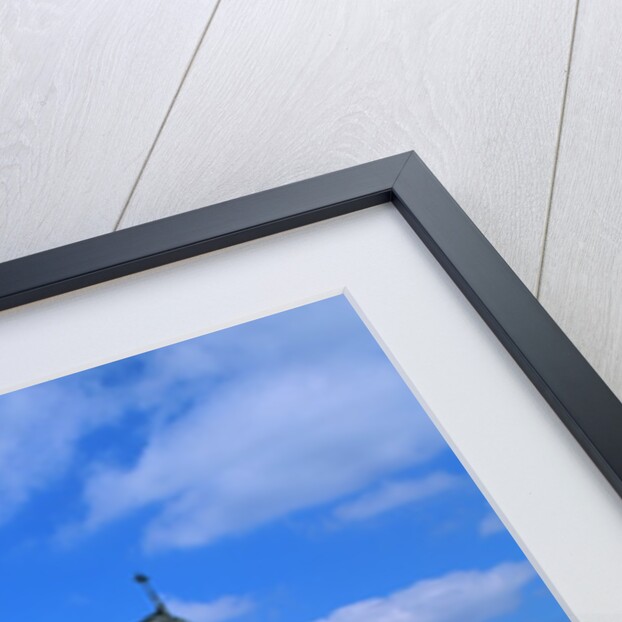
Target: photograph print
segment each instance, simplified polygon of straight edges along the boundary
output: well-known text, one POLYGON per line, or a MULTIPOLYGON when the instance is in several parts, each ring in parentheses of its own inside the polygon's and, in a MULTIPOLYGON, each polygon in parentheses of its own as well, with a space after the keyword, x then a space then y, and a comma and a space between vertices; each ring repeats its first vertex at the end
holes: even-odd
POLYGON ((0 617, 17 622, 142 622, 559 622, 569 619, 345 296, 337 296, 0 396, 0 617))

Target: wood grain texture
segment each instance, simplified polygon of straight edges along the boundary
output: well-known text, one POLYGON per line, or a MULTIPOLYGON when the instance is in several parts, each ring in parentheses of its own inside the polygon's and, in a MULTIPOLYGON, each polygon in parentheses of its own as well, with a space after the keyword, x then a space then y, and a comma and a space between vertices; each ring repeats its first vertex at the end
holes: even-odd
POLYGON ((256 0, 223 0, 123 219, 123 227, 414 148, 529 286, 533 288, 537 278, 574 11, 574 0, 502 0, 424 0, 315 0, 256 0))
POLYGON ((580 5, 570 76, 565 117, 542 274, 541 301, 617 395, 622 399, 622 125, 620 119, 622 104, 622 4, 616 0, 601 0, 597 2, 582 1, 580 5))
POLYGON ((89 0, 4 0, 0 4, 0 261, 110 231, 114 227, 213 9, 214 0, 185 0, 179 3, 162 0, 126 0, 122 2, 89 0))

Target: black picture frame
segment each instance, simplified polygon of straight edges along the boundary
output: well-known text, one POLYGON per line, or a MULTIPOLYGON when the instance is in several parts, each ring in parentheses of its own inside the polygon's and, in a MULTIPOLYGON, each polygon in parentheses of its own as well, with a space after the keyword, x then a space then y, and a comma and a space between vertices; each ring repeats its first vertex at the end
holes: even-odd
POLYGON ((423 162, 412 151, 89 239, 0 264, 0 311, 162 265, 391 201, 583 448, 621 497, 622 493, 622 404, 423 162))

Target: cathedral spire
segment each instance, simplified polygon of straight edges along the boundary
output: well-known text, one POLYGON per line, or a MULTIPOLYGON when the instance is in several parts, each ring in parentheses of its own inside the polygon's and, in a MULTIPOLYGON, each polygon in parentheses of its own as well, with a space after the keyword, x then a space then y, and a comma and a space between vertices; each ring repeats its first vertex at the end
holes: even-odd
POLYGON ((187 621, 170 614, 165 604, 158 594, 152 586, 148 577, 143 574, 136 574, 134 579, 138 584, 142 586, 148 598, 154 606, 155 608, 154 612, 146 618, 141 621, 143 622, 187 622, 187 621))

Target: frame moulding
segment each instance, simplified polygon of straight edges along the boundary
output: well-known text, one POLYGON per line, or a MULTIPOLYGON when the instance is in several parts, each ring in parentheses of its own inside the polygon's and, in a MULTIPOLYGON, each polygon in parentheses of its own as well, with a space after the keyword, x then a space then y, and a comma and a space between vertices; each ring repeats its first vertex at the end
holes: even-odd
POLYGON ((0 310, 4 310, 166 264, 391 201, 587 453, 621 497, 622 484, 622 404, 522 282, 415 153, 408 152, 89 239, 0 264, 0 310))

